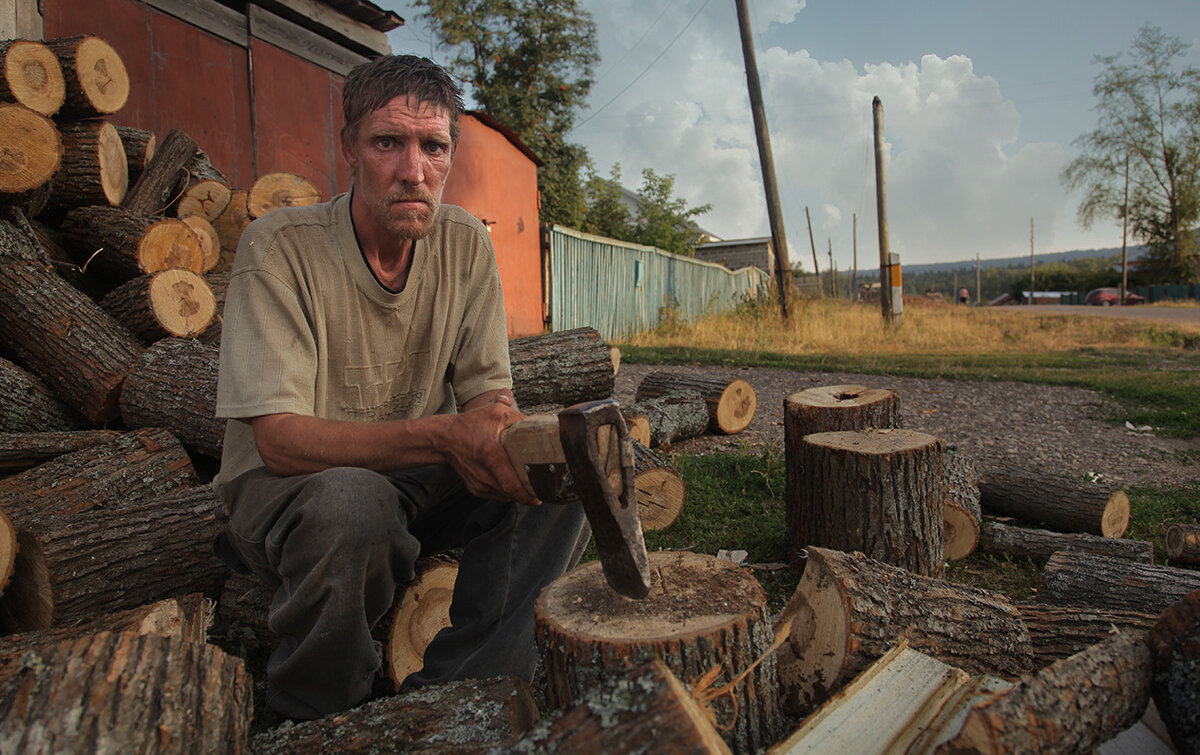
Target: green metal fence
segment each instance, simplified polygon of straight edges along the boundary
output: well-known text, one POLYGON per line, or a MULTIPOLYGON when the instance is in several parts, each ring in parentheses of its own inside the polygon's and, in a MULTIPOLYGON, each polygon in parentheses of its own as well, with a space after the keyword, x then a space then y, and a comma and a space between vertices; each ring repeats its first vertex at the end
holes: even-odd
POLYGON ((679 256, 658 249, 591 235, 557 225, 548 228, 548 294, 551 331, 559 331, 586 326, 593 327, 607 339, 617 339, 657 327, 667 311, 684 320, 690 320, 705 314, 734 308, 741 302, 766 291, 770 276, 753 266, 732 272, 721 265, 679 256))

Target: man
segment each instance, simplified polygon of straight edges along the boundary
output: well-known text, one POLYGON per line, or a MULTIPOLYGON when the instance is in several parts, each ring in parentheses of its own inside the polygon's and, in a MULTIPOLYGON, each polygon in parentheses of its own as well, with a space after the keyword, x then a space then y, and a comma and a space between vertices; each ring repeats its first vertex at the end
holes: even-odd
POLYGON ((405 680, 405 686, 506 674, 533 675, 533 604, 540 589, 566 568, 584 521, 580 506, 538 505, 520 484, 498 440, 500 431, 522 418, 513 403, 502 293, 492 245, 483 224, 458 207, 439 205, 457 138, 462 95, 452 80, 433 62, 412 56, 386 56, 354 68, 344 83, 342 153, 354 172, 352 191, 313 207, 279 209, 251 224, 241 237, 225 304, 216 413, 229 420, 216 484, 231 511, 215 550, 233 566, 254 573, 274 589, 268 624, 282 638, 267 666, 269 706, 288 717, 305 720, 352 707, 370 696, 381 661, 369 629, 393 604, 395 590, 411 580, 417 555, 463 545, 451 610, 452 627, 440 633, 426 651, 424 669, 405 680))

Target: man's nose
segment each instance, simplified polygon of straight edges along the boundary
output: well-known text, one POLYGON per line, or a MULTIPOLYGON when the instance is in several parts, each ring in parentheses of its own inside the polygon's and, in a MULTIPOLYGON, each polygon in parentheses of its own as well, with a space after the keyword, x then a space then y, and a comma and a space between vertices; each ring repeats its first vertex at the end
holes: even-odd
POLYGON ((397 180, 403 183, 415 185, 423 182, 424 174, 424 160, 418 145, 410 145, 399 151, 395 172, 397 180))

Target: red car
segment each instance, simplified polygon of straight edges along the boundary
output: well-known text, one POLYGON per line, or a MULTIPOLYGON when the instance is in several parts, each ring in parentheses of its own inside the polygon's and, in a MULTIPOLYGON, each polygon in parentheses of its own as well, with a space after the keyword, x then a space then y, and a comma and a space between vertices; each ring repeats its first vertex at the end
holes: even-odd
MULTIPOLYGON (((1112 306, 1118 303, 1120 294, 1119 288, 1113 287, 1108 287, 1091 290, 1086 294, 1084 303, 1088 305, 1107 306, 1112 306)), ((1145 298, 1127 289, 1125 297, 1124 305, 1144 304, 1145 298)))

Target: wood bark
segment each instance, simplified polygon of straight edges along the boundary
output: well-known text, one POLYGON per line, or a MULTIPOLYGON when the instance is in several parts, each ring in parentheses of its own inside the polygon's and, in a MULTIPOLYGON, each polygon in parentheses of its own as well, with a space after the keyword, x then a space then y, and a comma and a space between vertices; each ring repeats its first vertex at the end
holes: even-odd
POLYGON ((518 752, 628 752, 635 743, 649 743, 656 752, 729 754, 729 748, 689 689, 661 661, 652 661, 623 674, 604 680, 597 689, 588 691, 583 701, 568 710, 557 713, 536 727, 512 748, 518 752))
MULTIPOLYGON (((53 51, 40 41, 25 39, 0 40, 0 102, 16 102, 44 116, 50 117, 57 113, 65 101, 66 89, 62 68, 53 51)), ((12 144, 5 139, 0 142, 12 144)))
POLYGON ((946 505, 944 517, 944 555, 947 560, 960 560, 972 555, 979 543, 982 514, 979 498, 978 478, 973 462, 964 454, 952 447, 947 447, 943 457, 946 491, 946 505))
POLYGON ((46 211, 52 224, 57 223, 70 210, 79 207, 97 205, 108 206, 119 205, 128 190, 128 161, 119 133, 112 123, 100 120, 59 122, 58 129, 61 136, 63 152, 61 162, 52 180, 48 207, 46 211))
POLYGON ((945 483, 942 460, 943 440, 917 431, 869 429, 810 434, 802 437, 800 452, 800 493, 791 517, 796 525, 789 551, 793 558, 810 545, 849 551, 861 551, 867 556, 927 576, 941 576, 944 571, 943 543, 944 531, 945 483))
POLYGON ((223 311, 226 299, 230 277, 229 271, 223 272, 209 271, 204 277, 215 298, 215 310, 214 321, 200 336, 201 342, 219 348, 223 327, 223 311))
POLYGON ((1183 564, 1200 564, 1200 526, 1192 524, 1174 523, 1169 526, 1165 535, 1165 547, 1168 558, 1173 562, 1183 564))
POLYGON ((1200 591, 1192 591, 1166 609, 1150 629, 1147 642, 1150 651, 1153 672, 1151 690, 1154 701, 1175 747, 1182 753, 1200 753, 1200 591))
POLYGON ((518 677, 497 677, 492 679, 459 681, 429 686, 399 695, 383 697, 346 712, 311 721, 285 724, 254 736, 250 744, 255 755, 327 753, 434 752, 456 753, 513 752, 516 741, 538 720, 538 710, 528 683, 518 677))
POLYGON ((1081 533, 1064 533, 1011 525, 986 517, 982 529, 979 548, 982 552, 1044 562, 1059 551, 1072 551, 1097 554, 1148 564, 1153 562, 1153 546, 1150 542, 1123 538, 1111 538, 1081 533))
POLYGON ((1150 654, 1141 636, 1131 633, 1120 633, 1066 659, 1061 660, 1022 680, 1012 688, 973 706, 958 734, 935 749, 937 753, 971 752, 988 753, 1070 753, 1089 752, 1137 722, 1150 700, 1151 667, 1150 654))
POLYGON ((1137 562, 1088 553, 1065 551, 1053 554, 1043 568, 1040 582, 1039 601, 1047 604, 1065 606, 1083 606, 1108 610, 1119 610, 1158 614, 1188 593, 1200 588, 1200 571, 1137 562))
POLYGON ((157 147, 152 158, 139 178, 131 187, 120 206, 134 214, 150 216, 163 214, 177 202, 177 189, 187 167, 194 159, 197 149, 196 143, 186 133, 172 128, 157 147))
POLYGON ((215 646, 154 634, 100 632, 83 638, 66 641, 48 650, 28 653, 22 666, 0 687, 0 749, 10 752, 187 752, 246 753, 252 710, 252 685, 241 660, 229 656, 215 646))
POLYGON ((783 719, 776 693, 776 669, 764 591, 750 573, 733 563, 693 553, 662 551, 650 554, 652 585, 648 598, 634 602, 615 593, 605 581, 599 562, 589 562, 567 573, 544 589, 535 605, 536 634, 546 670, 549 705, 559 709, 578 705, 589 691, 620 670, 658 657, 680 679, 694 686, 712 670, 715 676, 699 686, 712 689, 731 683, 741 672, 748 672, 729 692, 711 701, 717 725, 733 752, 755 752, 773 743, 782 732, 783 719))
POLYGON ((55 622, 61 624, 90 619, 111 611, 194 591, 216 595, 228 569, 212 556, 212 541, 219 529, 216 514, 218 500, 210 485, 197 484, 195 471, 179 440, 163 429, 148 429, 125 433, 114 442, 71 453, 0 481, 0 504, 18 528, 29 532, 38 542, 51 578, 55 622))
POLYGON ((458 572, 458 563, 454 559, 435 558, 419 560, 415 579, 406 586, 402 595, 393 608, 384 648, 385 670, 398 689, 408 675, 422 669, 425 649, 440 630, 450 625, 449 609, 458 572))
POLYGON ((232 192, 223 174, 213 166, 206 153, 198 149, 193 159, 187 166, 175 193, 179 197, 174 209, 177 216, 198 215, 206 218, 213 223, 228 207, 232 192))
POLYGON ((810 546, 802 578, 776 623, 777 628, 791 620, 789 641, 779 648, 780 681, 789 713, 804 714, 844 686, 900 640, 906 640, 912 648, 971 673, 1015 677, 1032 666, 1030 638, 1015 607, 1000 594, 924 576, 857 554, 810 546))
POLYGON ((131 187, 135 186, 150 161, 154 156, 157 144, 157 137, 155 133, 149 130, 125 126, 118 126, 117 131, 121 138, 127 159, 128 180, 131 187))
POLYGON ((66 431, 83 429, 89 424, 81 415, 66 404, 38 377, 8 360, 0 358, 0 394, 9 399, 0 403, 0 432, 17 433, 48 431, 66 431))
POLYGON ((514 393, 518 406, 527 408, 553 404, 568 406, 582 402, 612 397, 615 377, 607 343, 594 328, 584 327, 560 332, 509 340, 509 348, 514 393))
POLYGON ((11 580, 15 570, 16 558, 19 551, 19 545, 16 528, 4 512, 0 509, 0 595, 1 597, 11 580))
POLYGON ((1158 618, 1157 614, 1142 613, 1127 611, 1094 609, 1082 606, 1066 607, 1024 603, 1016 606, 1029 633, 1034 654, 1034 665, 1029 671, 1033 671, 1070 656, 1106 639, 1114 632, 1146 633, 1158 618))
POLYGON ((305 206, 321 202, 321 195, 314 183, 294 173, 282 172, 264 174, 253 182, 247 196, 247 204, 251 218, 262 217, 272 210, 282 207, 305 206))
POLYGON ((62 235, 76 259, 108 280, 117 284, 166 269, 185 269, 201 276, 205 271, 205 255, 198 239, 188 226, 178 219, 139 215, 119 207, 90 206, 77 208, 68 213, 61 224, 62 235))
POLYGON ((700 436, 709 427, 709 418, 704 399, 696 392, 679 392, 656 397, 646 397, 628 407, 630 413, 645 416, 650 428, 650 447, 668 447, 676 442, 700 436))
POLYGON ((686 499, 686 487, 681 474, 665 457, 638 442, 634 442, 635 480, 640 521, 643 530, 659 530, 668 528, 677 520, 684 507, 686 499))
POLYGON ((65 100, 57 115, 61 120, 92 118, 116 113, 125 105, 130 91, 130 81, 123 60, 106 41, 90 35, 50 39, 46 44, 59 60, 65 84, 65 100))
POLYGON ((220 459, 226 422, 215 417, 219 356, 217 349, 194 340, 168 338, 159 341, 145 351, 131 370, 121 391, 120 406, 122 419, 128 427, 170 427, 187 448, 213 459, 220 459))
POLYGON ((147 346, 165 338, 194 338, 204 332, 212 322, 216 311, 216 300, 204 277, 189 270, 173 268, 134 278, 116 287, 100 300, 100 305, 147 346))
MULTIPOLYGON (((58 129, 49 118, 18 104, 0 104, 0 190, 0 204, 25 206, 29 203, 32 193, 51 182, 62 161, 63 147, 58 129)), ((40 193, 39 197, 48 197, 48 193, 40 193)))
POLYGON ((117 416, 117 400, 121 384, 144 348, 121 326, 95 303, 48 267, 26 225, 25 230, 0 218, 0 321, 6 324, 0 331, 0 343, 23 366, 37 374, 56 394, 95 425, 102 425, 117 416))
POLYGON ((1071 479, 1045 471, 1025 468, 1013 464, 1004 463, 993 465, 982 474, 980 481, 981 505, 985 511, 1017 518, 1060 532, 1080 532, 1107 537, 1122 537, 1128 528, 1130 507, 1127 495, 1112 485, 1071 479))
POLYGON ((745 430, 753 419, 757 404, 757 394, 751 385, 742 378, 729 378, 686 376, 664 371, 656 371, 646 375, 640 383, 635 396, 635 401, 640 403, 649 399, 664 397, 674 393, 695 393, 704 400, 708 422, 706 427, 714 433, 735 434, 745 430))
POLYGON ((21 432, 0 432, 0 472, 7 473, 19 472, 63 455, 112 441, 120 436, 120 432, 107 430, 79 430, 73 431, 21 432))
MULTIPOLYGON (((58 274, 91 299, 98 300, 111 288, 111 284, 93 273, 90 277, 72 254, 68 253, 64 239, 59 229, 34 218, 28 224, 41 249, 45 252, 48 262, 58 274)), ((33 217, 27 213, 25 217, 33 217)))

